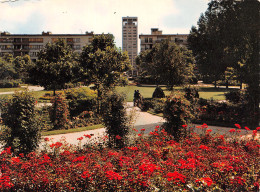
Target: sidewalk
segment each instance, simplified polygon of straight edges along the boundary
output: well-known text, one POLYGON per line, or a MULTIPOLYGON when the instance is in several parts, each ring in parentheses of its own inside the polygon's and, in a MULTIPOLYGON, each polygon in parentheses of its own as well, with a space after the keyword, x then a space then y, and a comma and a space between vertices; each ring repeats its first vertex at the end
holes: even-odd
MULTIPOLYGON (((148 134, 155 129, 156 126, 160 126, 166 121, 161 117, 159 117, 146 112, 142 112, 139 108, 135 107, 133 107, 133 103, 128 101, 127 106, 127 111, 130 115, 130 113, 134 114, 135 118, 135 122, 133 127, 139 132, 136 133, 140 132, 141 129, 145 129, 144 135, 145 134, 149 135, 148 134)), ((92 135, 93 140, 94 139, 98 137, 103 137, 105 134, 105 128, 100 128, 102 129, 98 129, 81 132, 65 134, 49 136, 46 136, 51 139, 52 139, 53 144, 54 143, 61 140, 62 138, 66 140, 69 144, 76 145, 78 145, 79 141, 79 140, 76 139, 82 137, 84 138, 80 143, 82 144, 86 143, 89 140, 85 138, 84 137, 84 134, 88 135, 92 135)), ((229 130, 233 128, 228 127, 210 126, 209 125, 207 129, 211 129, 212 130, 211 134, 217 134, 224 135, 222 134, 230 135, 229 130)), ((241 129, 241 131, 240 135, 246 135, 248 136, 252 134, 252 131, 246 131, 245 129, 241 129)), ((200 132, 201 130, 196 128, 196 126, 202 126, 200 125, 189 125, 193 127, 196 132, 200 132)))
MULTIPOLYGON (((44 88, 39 86, 20 86, 23 88, 28 88, 29 91, 40 91, 44 90, 44 88)), ((9 92, 0 92, 0 95, 14 94, 15 92, 16 91, 13 91, 9 92)))

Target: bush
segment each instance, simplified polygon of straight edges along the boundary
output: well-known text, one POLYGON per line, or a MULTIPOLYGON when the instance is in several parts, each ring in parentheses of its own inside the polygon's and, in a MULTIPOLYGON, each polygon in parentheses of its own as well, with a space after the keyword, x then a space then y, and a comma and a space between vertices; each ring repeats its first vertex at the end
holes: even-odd
POLYGON ((67 101, 68 99, 69 110, 71 117, 74 117, 79 115, 83 112, 85 111, 89 111, 96 112, 97 106, 97 100, 96 102, 97 96, 96 91, 90 89, 86 87, 82 88, 80 88, 70 89, 65 91, 66 97, 67 101))
POLYGON ((172 95, 167 98, 165 105, 164 112, 163 110, 163 115, 166 121, 166 123, 164 123, 165 130, 171 135, 173 135, 176 140, 178 140, 184 136, 186 131, 184 127, 182 127, 182 125, 186 125, 190 122, 193 117, 191 113, 191 108, 190 103, 184 96, 180 95, 176 96, 177 95, 172 95))
POLYGON ((148 111, 151 107, 152 109, 152 99, 150 98, 145 98, 141 101, 143 101, 141 109, 143 111, 148 111))
POLYGON ((110 147, 123 148, 125 145, 127 141, 127 134, 129 133, 128 118, 126 112, 125 105, 124 96, 114 92, 108 94, 102 103, 101 107, 103 120, 106 128, 106 132, 108 135, 109 139, 109 143, 108 143, 110 147))
POLYGON ((151 107, 155 113, 161 113, 163 112, 166 100, 165 98, 160 98, 162 99, 152 99, 151 102, 152 107, 151 105, 151 107))
POLYGON ((7 126, 3 132, 3 136, 2 140, 4 141, 6 147, 10 146, 13 151, 17 154, 22 153, 28 153, 36 149, 40 141, 40 123, 36 113, 35 106, 36 102, 34 97, 26 91, 24 92, 19 92, 14 94, 11 99, 4 101, 1 108, 2 114, 3 124, 7 126))
POLYGON ((193 87, 185 87, 184 89, 185 93, 184 97, 192 103, 196 102, 194 101, 197 100, 199 99, 199 96, 198 89, 193 87))
POLYGON ((53 129, 57 130, 60 129, 66 129, 68 128, 69 116, 69 112, 67 104, 65 100, 61 94, 57 94, 57 95, 53 97, 51 101, 52 105, 50 108, 50 119, 53 125, 53 129))
POLYGON ((18 80, 0 80, 0 88, 13 88, 20 87, 20 83, 22 83, 18 80))
MULTIPOLYGON (((55 191, 59 192, 64 191, 68 192, 77 191, 109 192, 124 191, 128 192, 132 191, 139 192, 171 192, 175 191, 214 192, 220 191, 239 192, 259 192, 259 169, 260 171, 259 140, 248 139, 244 141, 240 139, 240 134, 237 132, 230 133, 239 137, 236 142, 232 139, 222 135, 213 136, 209 131, 207 144, 202 138, 195 134, 177 142, 163 131, 152 131, 150 137, 137 136, 136 140, 136 144, 119 150, 117 149, 90 147, 79 150, 69 147, 61 142, 53 143, 46 138, 46 144, 52 148, 46 153, 33 153, 29 154, 24 158, 19 156, 15 157, 7 148, 0 153, 1 177, 0 191, 24 191, 28 192, 37 191, 55 191)), ((92 141, 91 135, 84 135, 82 141, 92 141)))
POLYGON ((247 97, 245 92, 240 90, 232 90, 227 93, 225 93, 226 100, 227 100, 232 103, 241 103, 246 102, 248 101, 246 97, 247 97))
POLYGON ((194 123, 200 123, 204 122, 208 124, 214 125, 225 126, 232 126, 236 123, 238 123, 244 126, 248 126, 248 122, 250 119, 250 112, 246 102, 244 103, 227 103, 223 102, 221 103, 214 101, 208 101, 204 99, 200 99, 198 109, 199 113, 197 119, 195 119, 194 123))
POLYGON ((153 93, 152 98, 165 98, 165 96, 164 92, 161 87, 157 86, 154 92, 153 93))

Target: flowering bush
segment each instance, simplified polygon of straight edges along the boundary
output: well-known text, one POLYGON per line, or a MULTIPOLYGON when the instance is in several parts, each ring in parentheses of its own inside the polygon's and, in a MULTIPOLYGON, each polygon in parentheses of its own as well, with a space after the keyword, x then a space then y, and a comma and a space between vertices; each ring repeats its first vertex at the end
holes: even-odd
POLYGON ((37 102, 33 96, 27 91, 22 92, 18 92, 13 95, 11 99, 2 100, 0 107, 1 115, 4 127, 0 125, 0 139, 3 145, 8 147, 11 146, 13 151, 20 153, 28 153, 36 149, 40 141, 40 123, 35 106, 37 102))
POLYGON ((69 117, 69 112, 68 107, 65 100, 61 94, 57 94, 57 95, 53 97, 51 101, 52 105, 50 108, 50 119, 53 125, 53 129, 60 129, 68 127, 69 117))
MULTIPOLYGON (((93 146, 79 150, 71 149, 60 142, 52 143, 46 139, 53 151, 51 152, 31 153, 27 155, 20 154, 17 156, 13 155, 9 147, 0 153, 0 164, 1 168, 0 183, 0 190, 3 191, 255 191, 259 191, 260 154, 259 151, 260 145, 259 141, 255 139, 241 140, 231 140, 222 135, 212 136, 209 131, 203 136, 207 137, 207 141, 193 132, 189 137, 184 138, 177 142, 163 130, 160 132, 157 127, 148 137, 145 137, 142 130, 134 145, 120 149, 104 148, 101 150, 93 146)), ((91 135, 87 135, 77 140, 92 139, 91 135)), ((204 125, 205 130, 208 126, 204 125)))

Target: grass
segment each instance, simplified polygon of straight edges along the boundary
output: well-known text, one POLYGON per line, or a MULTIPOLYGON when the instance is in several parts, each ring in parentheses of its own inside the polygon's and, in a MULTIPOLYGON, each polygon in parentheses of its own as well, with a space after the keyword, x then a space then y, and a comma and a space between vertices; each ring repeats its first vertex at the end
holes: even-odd
MULTIPOLYGON (((157 86, 127 86, 123 87, 116 87, 116 89, 118 92, 126 94, 127 98, 127 102, 129 102, 133 101, 134 92, 135 90, 139 90, 139 91, 144 98, 152 98, 152 95, 156 87, 157 86)), ((167 91, 165 87, 162 87, 162 88, 164 91, 166 95, 170 94, 170 91, 167 91)))
MULTIPOLYGON (((126 86, 124 87, 118 87, 115 89, 119 92, 126 94, 127 98, 127 102, 129 102, 133 101, 134 90, 139 90, 141 94, 144 98, 152 98, 152 95, 156 87, 157 86, 126 86)), ((199 91, 200 98, 218 100, 225 100, 225 93, 233 89, 234 88, 225 89, 227 88, 223 88, 205 87, 198 87, 199 91)), ((162 88, 167 96, 168 95, 172 92, 166 90, 166 87, 162 87, 162 88)), ((175 87, 174 90, 180 90, 180 92, 182 88, 180 87, 175 87)))
POLYGON ((80 132, 84 131, 97 129, 102 128, 105 126, 101 124, 98 124, 96 125, 84 127, 76 128, 65 130, 58 130, 46 131, 42 132, 42 136, 56 135, 60 134, 64 134, 71 133, 80 132))
MULTIPOLYGON (((124 87, 116 87, 116 90, 121 93, 125 94, 127 98, 127 102, 129 102, 133 101, 133 97, 134 93, 135 90, 139 90, 141 94, 144 98, 152 98, 152 95, 156 87, 157 86, 126 86, 124 87)), ((225 93, 235 88, 231 88, 228 89, 224 88, 204 87, 198 87, 200 96, 200 98, 218 100, 225 100, 225 93)), ((33 94, 33 96, 40 102, 49 102, 49 100, 44 100, 38 99, 46 93, 49 93, 53 91, 35 91, 31 93, 33 94)), ((23 88, 2 88, 1 90, 0 88, 0 92, 5 92, 14 91, 14 89, 23 90, 23 88)), ((166 95, 169 95, 171 92, 166 89, 166 87, 162 87, 166 95)), ((12 94, 8 94, 6 95, 0 95, 0 99, 10 95, 12 94)), ((183 89, 179 87, 174 87, 174 91, 183 89)))

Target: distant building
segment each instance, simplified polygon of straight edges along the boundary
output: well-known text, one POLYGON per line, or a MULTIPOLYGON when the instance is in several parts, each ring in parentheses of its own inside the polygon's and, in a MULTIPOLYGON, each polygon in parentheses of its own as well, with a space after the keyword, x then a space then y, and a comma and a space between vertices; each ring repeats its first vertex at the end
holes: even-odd
POLYGON ((140 34, 142 35, 139 35, 140 42, 141 52, 148 49, 151 49, 155 43, 158 43, 162 41, 163 40, 170 39, 168 40, 172 41, 181 46, 187 46, 187 42, 188 34, 162 34, 162 32, 161 30, 160 32, 158 28, 151 28, 151 34, 146 35, 140 34))
POLYGON ((53 34, 50 32, 42 32, 42 34, 11 34, 6 32, 2 32, 1 34, 0 32, 0 56, 6 53, 14 54, 13 55, 14 57, 19 56, 25 55, 26 54, 30 55, 32 61, 36 61, 37 57, 37 55, 42 48, 49 42, 55 42, 59 39, 64 39, 67 43, 67 44, 71 46, 74 51, 80 53, 82 50, 83 46, 88 45, 90 44, 92 40, 94 35, 93 32, 82 34, 53 34))
POLYGON ((136 17, 123 17, 122 20, 122 49, 123 51, 127 51, 129 56, 130 61, 133 68, 132 73, 131 75, 133 76, 137 75, 136 64, 135 59, 137 55, 138 51, 138 18, 136 17))

